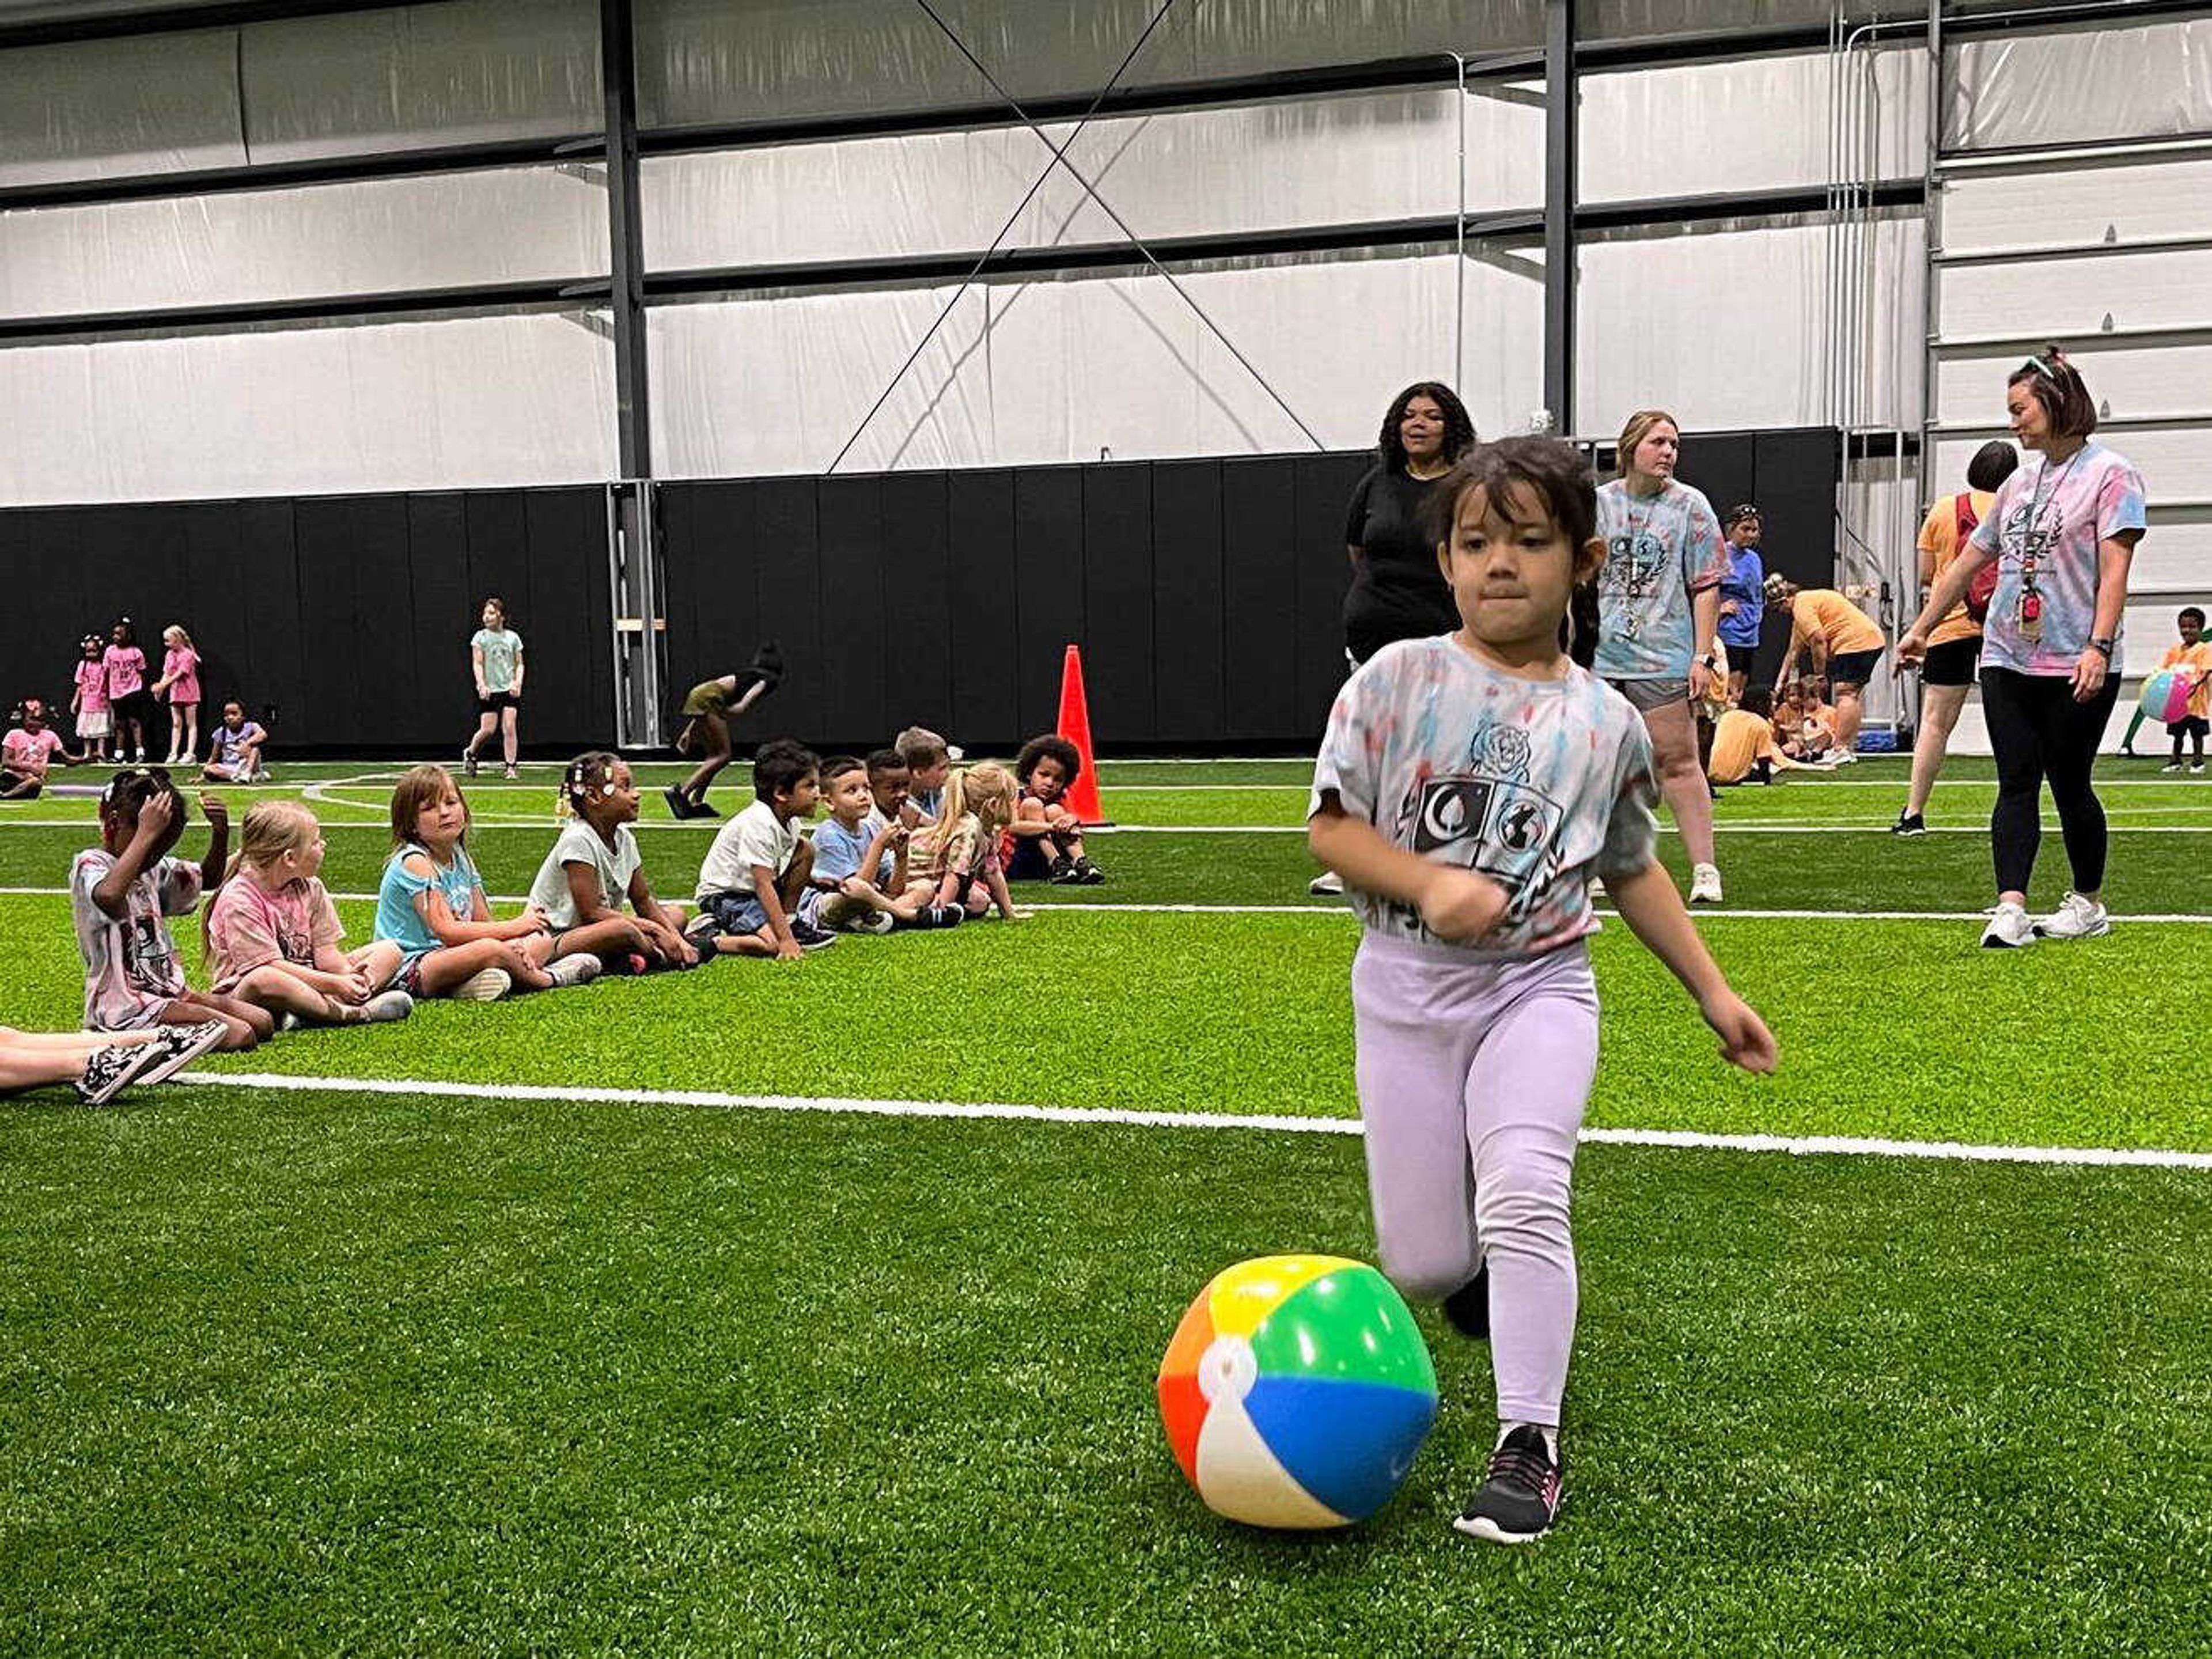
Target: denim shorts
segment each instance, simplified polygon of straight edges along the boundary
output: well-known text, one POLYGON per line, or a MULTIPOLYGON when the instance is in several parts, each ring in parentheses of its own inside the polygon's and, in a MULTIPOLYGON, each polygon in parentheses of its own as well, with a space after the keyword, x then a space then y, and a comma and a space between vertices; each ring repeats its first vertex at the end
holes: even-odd
POLYGON ((701 910, 713 918, 720 933, 737 937, 757 933, 769 925, 768 915, 756 895, 729 890, 705 894, 700 900, 701 910))

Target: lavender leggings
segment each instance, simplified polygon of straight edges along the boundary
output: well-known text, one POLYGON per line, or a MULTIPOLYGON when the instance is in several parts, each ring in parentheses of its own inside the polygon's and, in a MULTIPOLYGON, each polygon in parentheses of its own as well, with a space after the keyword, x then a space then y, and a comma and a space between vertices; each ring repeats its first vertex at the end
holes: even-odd
POLYGON ((1358 950, 1352 974, 1358 1079, 1373 1211, 1383 1271, 1414 1298, 1443 1297, 1467 1283, 1486 1261, 1493 1364, 1500 1419, 1558 1425, 1577 1311, 1577 1276, 1569 1224, 1571 1169, 1598 1054, 1598 1001, 1586 950, 1578 944, 1534 957, 1470 962, 1437 948, 1368 933, 1358 950))

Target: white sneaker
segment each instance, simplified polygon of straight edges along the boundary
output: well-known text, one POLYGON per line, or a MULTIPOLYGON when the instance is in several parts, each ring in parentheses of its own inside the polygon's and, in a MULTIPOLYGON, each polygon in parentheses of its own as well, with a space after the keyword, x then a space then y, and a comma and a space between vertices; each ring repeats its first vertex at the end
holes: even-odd
POLYGON ((1591 902, 1595 902, 1607 896, 1604 883, 1601 878, 1594 876, 1590 878, 1588 889, 1588 894, 1591 902))
POLYGON ((1982 945, 1988 948, 2019 948, 2031 945, 2036 942, 2037 932, 2022 905, 2002 902, 1995 909, 1981 939, 1982 945))
POLYGON ((851 931, 866 934, 878 935, 890 932, 895 925, 895 919, 889 912, 872 911, 856 919, 850 924, 851 931))
POLYGON ((2069 891, 2058 909, 2033 924, 2034 933, 2042 938, 2054 939, 2075 939, 2104 936, 2111 931, 2109 915, 2102 904, 2069 891))
POLYGON ((2175 760, 2160 768, 2161 775, 2180 775, 2184 770, 2184 765, 2180 761, 2175 760))
POLYGON ((601 958, 592 953, 580 953, 561 958, 548 966, 546 970, 553 980, 556 988, 567 988, 587 983, 599 975, 604 967, 601 958))
POLYGON ((1310 882, 1309 893, 1315 896, 1330 896, 1341 895, 1345 890, 1341 877, 1334 871, 1325 871, 1310 882))
POLYGON ((390 1023, 407 1018, 413 1012, 414 1005, 412 997, 404 991, 394 989, 386 991, 370 998, 362 1006, 362 1012, 367 1023, 390 1023))
POLYGON ((1723 902, 1723 894, 1721 875, 1717 866, 1711 864, 1697 864, 1693 867, 1689 898, 1691 904, 1723 902))
POLYGON ((469 1002, 487 1002, 499 1000, 507 995, 512 987, 512 975, 503 969, 491 967, 478 971, 456 987, 452 994, 454 1000, 469 1002))
POLYGON ((1832 756, 1832 765, 1840 766, 1856 763, 1858 757, 1855 750, 1845 750, 1838 751, 1832 756))

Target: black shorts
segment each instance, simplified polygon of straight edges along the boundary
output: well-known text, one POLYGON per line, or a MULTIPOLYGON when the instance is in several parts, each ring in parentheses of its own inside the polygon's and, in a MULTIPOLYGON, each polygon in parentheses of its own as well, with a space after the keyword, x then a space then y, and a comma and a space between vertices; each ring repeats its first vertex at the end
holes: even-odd
POLYGON ((2202 738, 2212 733, 2212 722, 2202 716, 2186 716, 2181 720, 2166 723, 2166 729, 2169 735, 2178 739, 2185 737, 2202 738))
POLYGON ((1829 685, 1847 684, 1862 687, 1869 684, 1875 666, 1887 647, 1878 647, 1873 649, 1839 654, 1829 658, 1826 678, 1829 685))
POLYGON ((150 693, 143 689, 112 701, 111 708, 113 717, 145 725, 155 720, 157 706, 150 693))
POLYGON ((1754 658, 1758 648, 1756 644, 1739 645, 1723 641, 1729 669, 1731 674, 1740 673, 1748 676, 1752 671, 1754 658))
POLYGON ((487 696, 480 696, 477 700, 477 709, 480 714, 495 713, 505 708, 520 707, 520 695, 510 691, 493 692, 487 696))
POLYGON ((1921 672, 1923 687, 1968 687, 1976 683, 1981 635, 1975 635, 1928 647, 1921 672))

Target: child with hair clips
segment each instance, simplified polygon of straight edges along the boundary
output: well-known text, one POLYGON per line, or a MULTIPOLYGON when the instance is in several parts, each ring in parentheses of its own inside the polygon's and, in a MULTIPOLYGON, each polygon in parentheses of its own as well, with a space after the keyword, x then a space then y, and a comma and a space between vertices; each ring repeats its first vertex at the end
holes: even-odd
POLYGON ((374 937, 396 944, 403 955, 397 983, 412 995, 495 1001, 519 984, 529 991, 586 982, 602 970, 599 957, 583 948, 576 930, 562 941, 553 939, 545 915, 532 907, 507 922, 494 919, 481 878, 465 846, 470 812, 457 785, 445 768, 425 764, 403 773, 392 795, 391 822, 393 847, 380 881, 374 937))
POLYGON ((589 751, 571 763, 563 774, 562 805, 571 817, 541 866, 529 894, 529 905, 545 917, 560 956, 592 953, 609 967, 641 974, 653 966, 692 968, 701 957, 683 935, 684 908, 659 902, 646 878, 632 824, 639 815, 639 795, 630 768, 619 756, 607 751, 589 751), (626 899, 635 916, 621 913, 626 899))
POLYGON ((1014 772, 1019 788, 1014 818, 1003 838, 1000 854, 1009 881, 1044 879, 1056 884, 1100 884, 1105 875, 1088 859, 1083 842, 1081 821, 1064 805, 1065 796, 1081 775, 1082 760, 1073 742, 1048 733, 1030 739, 1018 753, 1014 772))
POLYGON ((107 1032, 223 1024, 222 1049, 248 1049, 273 1034, 276 1024, 266 1011, 233 998, 190 989, 166 918, 191 913, 203 895, 222 885, 228 838, 227 808, 212 794, 200 797, 210 832, 207 854, 197 868, 171 855, 188 820, 185 804, 167 771, 157 768, 119 770, 102 793, 100 811, 100 845, 76 855, 70 878, 72 919, 87 973, 83 1023, 88 1030, 107 1032))
POLYGON ((111 727, 111 707, 106 696, 103 641, 96 635, 88 635, 81 642, 81 657, 74 670, 74 685, 70 705, 78 738, 88 745, 87 759, 97 764, 107 761, 107 740, 111 727))
POLYGON ((161 678, 153 685, 152 693, 157 698, 166 692, 170 710, 170 733, 167 765, 189 764, 197 756, 198 739, 198 715, 202 696, 198 673, 201 659, 185 629, 173 623, 163 631, 165 654, 161 678))
POLYGON ((819 761, 812 752, 791 739, 774 739, 757 750, 752 769, 757 799, 719 830, 701 867, 696 896, 701 912, 690 939, 703 952, 794 960, 805 951, 836 944, 835 935, 798 914, 811 870, 812 850, 799 827, 811 814, 819 798, 819 761))
POLYGON ((399 1021, 412 1013, 412 998, 390 986, 402 964, 399 947, 388 941, 373 942, 349 951, 343 949, 343 927, 319 873, 327 849, 313 812, 296 801, 269 800, 254 804, 243 820, 240 852, 227 881, 210 907, 204 930, 215 991, 268 1011, 286 1024, 342 1025, 399 1021))
POLYGON ((125 616, 115 623, 102 657, 106 694, 113 720, 117 759, 145 763, 145 730, 153 709, 153 701, 145 690, 146 657, 136 643, 132 619, 125 616))
POLYGON ((466 775, 477 776, 479 750, 495 734, 501 738, 505 778, 518 779, 519 714, 526 672, 523 638, 510 628, 503 599, 490 595, 482 607, 480 629, 470 640, 470 655, 480 724, 461 751, 466 775))
POLYGON ((680 820, 719 817, 705 799, 714 777, 730 763, 732 752, 730 724, 780 684, 784 664, 777 644, 772 641, 761 644, 747 669, 706 681, 692 687, 678 712, 682 724, 672 745, 679 757, 698 759, 693 772, 679 784, 671 786, 663 793, 672 816, 680 820))
POLYGON ((1597 927, 1587 890, 1599 874, 1628 926, 1692 993, 1728 1060, 1755 1073, 1773 1068, 1775 1039, 1712 962, 1656 850, 1657 795, 1650 743, 1632 703, 1571 662, 1559 644, 1571 586, 1606 556, 1587 464, 1563 441, 1512 438, 1474 452, 1440 494, 1446 537, 1437 554, 1462 623, 1455 634, 1389 645, 1354 673, 1335 700, 1317 763, 1308 822, 1314 856, 1341 874, 1364 927, 1352 979, 1359 1095, 1374 1219, 1383 1270, 1410 1296, 1441 1299, 1454 1326, 1492 1344, 1499 1430, 1484 1482, 1455 1525, 1492 1541, 1523 1542, 1549 1530, 1562 1503, 1561 1408, 1577 1313, 1577 1277, 1568 1212, 1573 1159, 1597 1060, 1599 1004, 1584 939, 1597 927))
POLYGON ((122 1032, 30 1033, 0 1025, 0 1097, 52 1085, 70 1083, 81 1103, 102 1106, 128 1088, 161 1083, 221 1042, 227 1030, 221 1022, 210 1021, 201 1024, 122 1032))
POLYGON ((979 917, 995 904, 1003 921, 1014 921, 1024 919, 1014 906, 999 854, 1000 839, 1014 817, 1016 787, 1012 775, 1002 767, 988 763, 950 772, 944 786, 939 817, 914 833, 908 853, 908 883, 927 893, 926 902, 935 909, 979 917))

